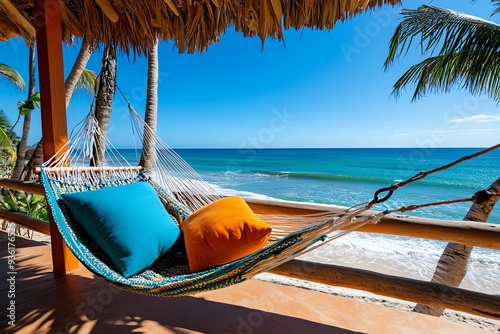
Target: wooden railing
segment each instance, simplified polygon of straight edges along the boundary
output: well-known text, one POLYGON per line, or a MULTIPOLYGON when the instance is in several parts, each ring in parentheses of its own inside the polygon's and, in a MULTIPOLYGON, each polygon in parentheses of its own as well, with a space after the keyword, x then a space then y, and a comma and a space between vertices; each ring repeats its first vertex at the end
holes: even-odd
MULTIPOLYGON (((19 225, 27 228, 31 230, 45 234, 50 235, 49 223, 32 217, 23 213, 17 212, 7 211, 9 210, 0 209, 0 219, 2 219, 13 222, 19 225)), ((43 196, 46 196, 42 185, 36 183, 19 181, 2 178, 0 180, 0 187, 7 188, 43 196)))
POLYGON ((2 219, 13 222, 29 229, 43 234, 50 235, 50 230, 49 223, 42 220, 37 219, 23 213, 10 211, 2 209, 0 209, 0 219, 2 219))
MULTIPOLYGON (((465 312, 494 319, 500 319, 500 296, 476 292, 432 282, 428 282, 353 268, 299 260, 294 259, 268 271, 272 273, 329 285, 355 289, 418 303, 427 304, 465 312)), ((407 216, 387 215, 378 224, 367 224, 355 231, 360 232, 369 232, 452 242, 498 250, 500 249, 500 225, 474 222, 454 221, 407 216)), ((323 212, 332 210, 331 206, 313 204, 247 199, 248 203, 256 213, 267 214, 278 214, 299 215, 323 212)), ((366 212, 367 216, 375 212, 366 212)))
MULTIPOLYGON (((431 282, 427 282, 359 269, 298 260, 292 260, 268 271, 272 273, 319 283, 367 291, 377 294, 423 304, 427 304, 465 312, 494 319, 500 319, 500 296, 481 293, 431 282)), ((452 242, 474 246, 500 250, 500 226, 494 224, 443 220, 406 216, 388 215, 377 224, 368 224, 356 231, 361 232, 379 233, 452 242)), ((267 201, 252 199, 246 200, 256 213, 266 213, 296 215, 319 212, 332 211, 331 206, 275 201, 267 201)), ((41 233, 50 234, 48 223, 25 215, 4 210, 0 210, 0 217, 41 233)), ((40 195, 44 195, 43 187, 38 184, 0 179, 0 186, 12 189, 24 191, 40 195)))
MULTIPOLYGON (((495 224, 435 219, 410 216, 402 216, 391 214, 382 218, 380 222, 376 224, 366 224, 355 231, 360 232, 365 232, 395 235, 458 243, 467 245, 500 250, 500 225, 495 224)), ((327 211, 337 211, 330 206, 314 204, 279 201, 273 201, 254 199, 246 199, 250 206, 255 212, 265 214, 274 214, 299 215, 317 213, 323 213, 327 211)), ((367 211, 364 215, 370 215, 375 211, 367 211)))
POLYGON ((8 179, 4 178, 0 178, 0 187, 8 188, 16 190, 23 191, 34 194, 38 195, 45 196, 45 192, 43 187, 41 184, 32 182, 27 182, 8 179))
POLYGON ((460 311, 494 319, 500 319, 500 296, 486 294, 449 286, 442 284, 383 274, 366 270, 299 260, 291 260, 270 270, 268 272, 289 277, 330 285, 366 291, 380 295, 460 311))

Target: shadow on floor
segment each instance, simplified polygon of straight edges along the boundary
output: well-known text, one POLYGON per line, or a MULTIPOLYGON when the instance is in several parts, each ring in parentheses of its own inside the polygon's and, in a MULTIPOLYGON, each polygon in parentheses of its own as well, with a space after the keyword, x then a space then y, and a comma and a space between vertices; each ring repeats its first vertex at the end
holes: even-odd
MULTIPOLYGON (((162 298, 135 294, 120 290, 110 285, 101 278, 95 278, 83 268, 75 274, 54 277, 50 269, 50 253, 47 246, 32 241, 19 238, 16 245, 19 256, 16 260, 17 273, 15 279, 15 298, 8 298, 10 285, 1 284, 0 297, 2 308, 15 299, 16 314, 15 327, 9 326, 5 316, 0 319, 0 328, 6 328, 5 333, 76 333, 81 332, 104 333, 187 333, 191 332, 235 334, 270 333, 325 333, 342 334, 359 333, 341 328, 299 318, 242 306, 195 297, 162 298)), ((4 276, 9 272, 7 265, 7 241, 6 234, 0 233, 0 244, 2 256, 0 271, 4 276)), ((269 300, 270 305, 279 301, 269 300)), ((2 277, 3 282, 9 277, 2 277)))

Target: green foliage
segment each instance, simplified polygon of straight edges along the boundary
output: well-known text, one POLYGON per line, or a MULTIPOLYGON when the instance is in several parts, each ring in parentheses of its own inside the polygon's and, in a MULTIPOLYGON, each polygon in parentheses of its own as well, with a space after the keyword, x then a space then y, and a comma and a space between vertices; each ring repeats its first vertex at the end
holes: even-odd
POLYGON ((16 158, 16 149, 15 145, 16 137, 15 133, 10 132, 10 124, 3 110, 0 110, 0 150, 6 151, 9 155, 11 163, 15 162, 16 158))
MULTIPOLYGON (((397 98, 403 89, 410 85, 415 85, 413 100, 423 96, 429 92, 448 92, 453 88, 463 88, 474 94, 484 93, 500 102, 500 59, 498 51, 500 47, 500 25, 483 19, 446 9, 424 5, 415 10, 402 10, 403 20, 398 26, 390 42, 389 53, 385 62, 386 69, 397 59, 406 55, 415 39, 419 39, 418 44, 421 54, 431 56, 420 63, 410 67, 395 84, 393 93, 397 98)), ((500 1, 494 1, 498 12, 500 8, 500 1)))
POLYGON ((495 8, 492 14, 492 16, 497 14, 500 13, 500 0, 492 0, 492 3, 495 8))
POLYGON ((76 88, 87 90, 92 94, 95 94, 96 90, 96 85, 97 77, 94 71, 86 69, 84 69, 77 83, 76 88))
POLYGON ((4 131, 4 130, 0 128, 0 148, 7 151, 9 153, 10 159, 11 162, 15 162, 17 157, 16 152, 16 148, 13 143, 9 136, 9 134, 4 131))
POLYGON ((20 212, 41 220, 48 221, 48 211, 47 213, 45 198, 42 196, 19 191, 13 192, 7 192, 2 195, 0 199, 0 208, 11 211, 20 212))
POLYGON ((8 131, 9 127, 10 129, 10 124, 6 115, 4 111, 2 110, 0 110, 0 128, 4 130, 4 131, 8 131))
POLYGON ((10 154, 5 150, 0 150, 0 177, 7 178, 11 178, 13 170, 14 164, 12 163, 10 154))
POLYGON ((25 115, 31 113, 35 108, 39 108, 40 106, 40 94, 41 93, 37 92, 28 99, 24 101, 19 101, 17 104, 19 108, 19 112, 21 115, 25 115))
POLYGON ((2 63, 0 63, 0 75, 2 75, 6 77, 10 82, 16 85, 19 89, 23 89, 25 88, 25 84, 24 80, 21 76, 16 70, 9 66, 2 63))
MULTIPOLYGON (((46 206, 45 197, 19 191, 8 191, 4 190, 2 195, 0 198, 0 208, 11 211, 20 212, 35 218, 49 222, 48 212, 46 206)), ((15 228, 15 233, 22 234, 23 229, 17 224, 15 228)), ((6 230, 8 222, 4 221, 2 225, 2 229, 6 230)), ((25 233, 30 237, 29 230, 26 229, 25 233)))
POLYGON ((9 134, 9 138, 13 141, 15 141, 17 139, 17 135, 12 130, 12 126, 7 116, 4 111, 0 109, 0 129, 4 130, 5 132, 9 134))

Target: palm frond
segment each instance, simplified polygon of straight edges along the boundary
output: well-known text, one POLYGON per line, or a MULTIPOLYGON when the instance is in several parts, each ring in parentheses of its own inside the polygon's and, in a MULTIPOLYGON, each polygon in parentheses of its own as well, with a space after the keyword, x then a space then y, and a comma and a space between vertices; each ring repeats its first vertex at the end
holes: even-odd
POLYGON ((0 110, 0 129, 3 129, 4 131, 8 131, 11 126, 10 122, 9 121, 7 116, 3 110, 0 110))
POLYGON ((11 162, 15 162, 17 157, 16 153, 16 149, 8 134, 2 129, 0 127, 0 149, 4 149, 5 150, 9 153, 11 162))
POLYGON ((404 89, 411 84, 415 84, 415 89, 412 99, 413 101, 429 93, 448 92, 455 88, 465 89, 474 95, 485 93, 496 101, 500 101, 500 58, 494 56, 488 57, 482 66, 474 66, 474 64, 469 64, 477 57, 471 53, 469 53, 470 58, 464 58, 462 54, 442 55, 428 58, 417 64, 410 67, 394 85, 394 89, 392 93, 395 97, 399 97, 404 89))
POLYGON ((24 101, 18 101, 18 103, 19 111, 20 115, 25 115, 30 113, 36 108, 40 108, 41 106, 40 94, 41 93, 37 92, 34 94, 28 99, 24 101))
MULTIPOLYGON (((10 122, 7 116, 3 110, 0 110, 0 128, 6 135, 14 146, 16 145, 19 139, 19 138, 15 132, 13 131, 13 127, 10 122)), ((2 147, 3 146, 1 142, 0 143, 0 147, 2 147)))
POLYGON ((6 77, 10 82, 16 85, 19 89, 23 89, 25 88, 25 84, 24 80, 21 76, 16 70, 9 66, 2 63, 0 63, 0 75, 2 75, 6 77))
POLYGON ((492 16, 497 14, 500 13, 500 0, 492 0, 492 5, 494 6, 494 10, 492 14, 492 16))
POLYGON ((448 91, 455 86, 467 88, 472 93, 486 93, 497 100, 500 100, 497 90, 498 78, 498 62, 500 46, 500 25, 475 17, 450 10, 431 6, 422 6, 416 10, 406 10, 402 12, 404 19, 398 26, 390 42, 389 53, 384 65, 386 69, 397 59, 407 54, 415 39, 419 38, 418 46, 422 55, 438 53, 425 61, 413 66, 398 80, 394 87, 396 97, 406 85, 415 84, 416 88, 413 99, 417 98, 429 91, 448 91))
POLYGON ((95 94, 96 90, 96 75, 94 71, 86 69, 84 69, 77 83, 76 88, 79 88, 87 91, 92 94, 95 94))

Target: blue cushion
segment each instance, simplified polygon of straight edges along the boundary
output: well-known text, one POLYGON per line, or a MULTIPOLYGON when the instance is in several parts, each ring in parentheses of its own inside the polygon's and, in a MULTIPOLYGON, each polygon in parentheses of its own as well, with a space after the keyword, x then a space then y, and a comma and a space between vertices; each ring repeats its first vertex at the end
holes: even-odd
POLYGON ((97 190, 63 194, 62 198, 72 217, 82 228, 112 262, 118 271, 127 278, 144 270, 153 264, 157 259, 171 250, 172 252, 180 249, 183 244, 183 239, 179 228, 172 218, 168 215, 152 185, 146 182, 137 182, 129 185, 105 188, 97 190))

